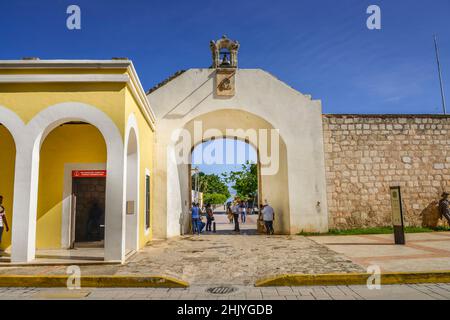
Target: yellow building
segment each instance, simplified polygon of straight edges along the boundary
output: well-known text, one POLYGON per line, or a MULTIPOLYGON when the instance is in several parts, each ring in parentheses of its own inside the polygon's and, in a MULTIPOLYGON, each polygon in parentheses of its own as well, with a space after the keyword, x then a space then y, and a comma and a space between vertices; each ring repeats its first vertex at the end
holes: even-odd
POLYGON ((11 250, 11 262, 24 262, 34 260, 36 249, 71 248, 83 242, 94 242, 103 247, 105 260, 123 262, 127 252, 140 249, 152 238, 152 185, 154 126, 155 118, 131 61, 124 59, 102 61, 30 60, 0 61, 0 193, 4 198, 3 203, 12 232, 4 232, 0 249, 11 250))

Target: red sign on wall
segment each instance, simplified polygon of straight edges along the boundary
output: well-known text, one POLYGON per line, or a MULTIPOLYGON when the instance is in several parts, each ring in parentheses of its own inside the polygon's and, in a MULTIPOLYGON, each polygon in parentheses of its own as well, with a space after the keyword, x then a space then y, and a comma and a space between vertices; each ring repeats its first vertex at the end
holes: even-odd
POLYGON ((73 170, 72 173, 72 177, 75 178, 91 178, 106 177, 106 170, 73 170))

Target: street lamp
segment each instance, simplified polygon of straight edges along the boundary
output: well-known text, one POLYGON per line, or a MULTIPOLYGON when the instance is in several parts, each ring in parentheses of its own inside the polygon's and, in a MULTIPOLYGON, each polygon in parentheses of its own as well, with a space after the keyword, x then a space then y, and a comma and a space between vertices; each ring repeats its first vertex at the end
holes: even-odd
POLYGON ((193 171, 195 176, 194 177, 194 188, 195 194, 194 198, 196 203, 200 202, 199 201, 199 175, 200 171, 198 167, 195 167, 195 168, 191 170, 193 171))

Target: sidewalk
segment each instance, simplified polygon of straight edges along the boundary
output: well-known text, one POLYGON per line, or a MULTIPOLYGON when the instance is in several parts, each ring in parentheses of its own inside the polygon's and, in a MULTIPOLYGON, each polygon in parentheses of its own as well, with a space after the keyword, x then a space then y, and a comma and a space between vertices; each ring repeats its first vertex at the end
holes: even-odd
POLYGON ((243 301, 248 300, 375 300, 379 299, 388 300, 450 300, 450 284, 421 284, 419 285, 398 285, 382 286, 380 290, 370 290, 365 286, 354 285, 348 286, 280 287, 257 288, 250 286, 232 286, 236 290, 228 294, 213 294, 208 292, 209 286, 193 286, 184 289, 178 288, 84 288, 77 290, 70 290, 63 288, 0 288, 0 299, 17 299, 21 300, 36 299, 72 299, 95 300, 108 300, 112 299, 129 300, 235 300, 243 301))
POLYGON ((393 235, 381 235, 335 236, 316 236, 308 238, 334 251, 345 255, 355 263, 365 268, 371 265, 376 265, 380 266, 382 272, 435 271, 446 271, 450 270, 450 232, 437 232, 433 233, 422 233, 406 234, 406 245, 395 245, 393 235))
MULTIPOLYGON (((218 233, 203 233, 199 235, 188 235, 163 241, 155 241, 135 255, 125 265, 80 265, 81 275, 85 276, 168 277, 186 282, 192 286, 217 286, 221 285, 244 286, 252 286, 259 280, 270 277, 286 275, 321 275, 321 277, 336 274, 341 277, 346 275, 365 274, 368 265, 379 265, 382 272, 435 271, 450 271, 450 232, 436 233, 407 234, 407 246, 395 246, 391 235, 335 236, 305 237, 301 236, 273 236, 257 235, 249 229, 238 235, 228 229, 218 233)), ((0 266, 0 275, 66 275, 67 266, 0 266)), ((432 278, 432 282, 446 282, 445 277, 432 278)), ((288 287, 294 283, 285 283, 288 287)))

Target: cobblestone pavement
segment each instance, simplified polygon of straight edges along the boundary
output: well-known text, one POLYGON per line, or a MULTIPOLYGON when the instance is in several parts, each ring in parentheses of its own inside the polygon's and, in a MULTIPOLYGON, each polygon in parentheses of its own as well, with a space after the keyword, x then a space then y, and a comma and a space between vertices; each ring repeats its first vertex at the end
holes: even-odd
POLYGON ((237 290, 229 294, 212 294, 207 292, 208 286, 195 286, 185 289, 123 288, 83 288, 79 290, 74 290, 51 288, 0 288, 0 300, 11 299, 79 299, 98 300, 121 299, 154 300, 263 300, 375 300, 383 299, 390 300, 450 300, 450 284, 421 284, 419 285, 390 285, 382 286, 380 290, 370 290, 365 286, 327 286, 305 287, 272 287, 258 288, 250 286, 233 286, 237 290))
MULTIPOLYGON (((351 262, 348 258, 329 249, 325 246, 301 236, 272 236, 250 235, 208 234, 190 235, 164 241, 154 242, 139 252, 126 265, 81 266, 82 274, 100 274, 104 275, 113 274, 123 275, 127 274, 160 275, 172 276, 186 281, 193 285, 225 284, 230 285, 253 285, 257 279, 284 273, 331 273, 364 272, 365 269, 351 262)), ((0 267, 0 274, 65 274, 67 266, 42 266, 38 267, 0 267)))

